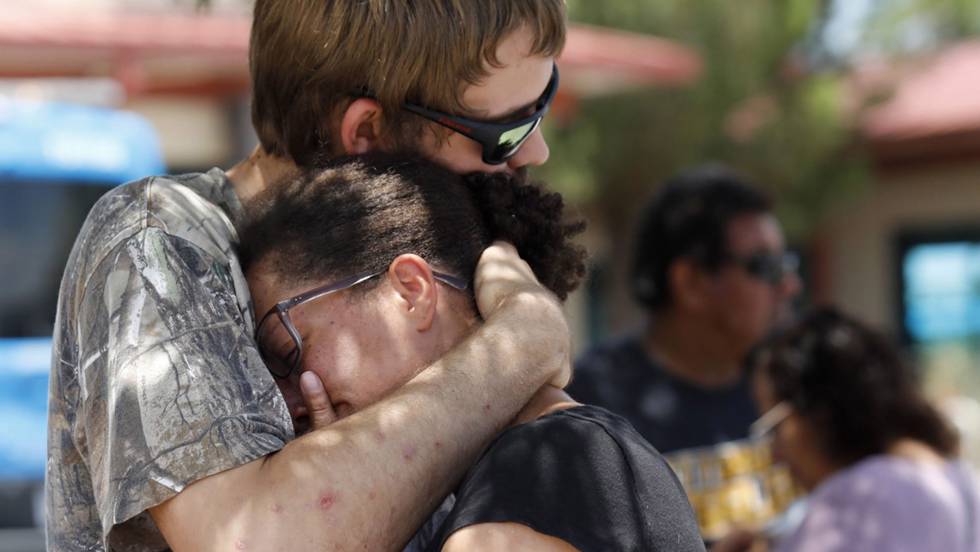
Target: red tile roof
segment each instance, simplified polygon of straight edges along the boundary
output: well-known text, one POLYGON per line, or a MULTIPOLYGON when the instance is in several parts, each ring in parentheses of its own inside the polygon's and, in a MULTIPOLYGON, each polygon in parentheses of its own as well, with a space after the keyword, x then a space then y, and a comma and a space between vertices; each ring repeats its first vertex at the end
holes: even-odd
POLYGON ((980 159, 980 41, 971 41, 954 45, 927 58, 876 66, 868 65, 857 71, 853 81, 857 91, 855 98, 866 98, 877 92, 885 92, 884 101, 866 111, 860 121, 861 134, 879 168, 900 170, 909 167, 980 159))
MULTIPOLYGON (((0 12, 0 76, 115 76, 125 81, 132 94, 185 88, 193 93, 209 81, 220 81, 228 91, 243 90, 247 85, 247 51, 250 20, 244 15, 210 16, 159 14, 18 11, 8 9, 0 12)), ((701 65, 699 56, 684 46, 659 38, 573 24, 570 29, 566 50, 562 57, 564 91, 587 94, 621 86, 640 85, 678 85, 691 82, 699 76, 701 65)))
POLYGON ((892 97, 880 106, 871 109, 863 120, 862 127, 865 135, 872 140, 884 140, 889 141, 929 137, 980 130, 980 40, 955 45, 903 72, 896 83, 892 97))

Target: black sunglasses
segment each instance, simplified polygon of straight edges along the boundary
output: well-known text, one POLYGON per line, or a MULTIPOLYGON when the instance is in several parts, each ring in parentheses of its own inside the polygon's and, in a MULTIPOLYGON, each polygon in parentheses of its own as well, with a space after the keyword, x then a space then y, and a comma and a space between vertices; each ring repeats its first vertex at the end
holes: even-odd
POLYGON ((403 109, 423 117, 463 135, 482 145, 482 162, 492 165, 501 164, 514 155, 539 126, 557 92, 559 81, 558 67, 554 64, 551 78, 545 90, 535 105, 535 111, 531 115, 511 122, 501 123, 486 122, 452 115, 407 102, 402 105, 403 109))
POLYGON ((774 286, 781 284, 788 275, 797 273, 799 266, 799 258, 797 254, 790 252, 777 253, 765 252, 760 252, 743 257, 731 257, 728 261, 742 268, 751 276, 774 286))

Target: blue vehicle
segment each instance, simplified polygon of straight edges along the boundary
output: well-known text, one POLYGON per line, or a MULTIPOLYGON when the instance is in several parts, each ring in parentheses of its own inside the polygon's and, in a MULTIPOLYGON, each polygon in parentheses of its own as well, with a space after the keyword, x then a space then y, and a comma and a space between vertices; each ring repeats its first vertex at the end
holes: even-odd
POLYGON ((155 130, 142 118, 134 114, 111 109, 65 104, 17 101, 0 97, 0 273, 4 285, 0 285, 0 551, 7 550, 5 542, 12 542, 11 535, 27 532, 38 535, 43 520, 42 495, 45 466, 47 399, 51 343, 60 279, 73 242, 92 204, 110 188, 124 182, 164 171, 162 156, 155 130))

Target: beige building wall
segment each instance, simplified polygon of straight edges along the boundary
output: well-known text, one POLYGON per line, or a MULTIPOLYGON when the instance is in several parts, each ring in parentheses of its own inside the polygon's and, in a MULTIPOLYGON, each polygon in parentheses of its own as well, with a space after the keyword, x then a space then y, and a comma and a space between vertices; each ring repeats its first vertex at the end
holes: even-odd
POLYGON ((828 299, 886 331, 895 332, 900 328, 899 307, 895 303, 897 279, 896 239, 901 231, 932 231, 969 226, 980 228, 980 160, 955 165, 890 171, 881 173, 867 194, 858 201, 831 214, 822 227, 819 238, 825 256, 821 270, 826 278, 826 294, 828 299))
POLYGON ((231 101, 221 98, 176 96, 172 97, 148 97, 131 100, 122 107, 146 118, 157 131, 165 163, 169 170, 206 169, 235 160, 236 130, 233 125, 231 101))
MULTIPOLYGON (((946 229, 957 230, 980 229, 980 160, 948 165, 888 172, 879 175, 872 189, 859 201, 835 213, 825 221, 817 249, 822 252, 819 270, 824 280, 823 298, 831 301, 887 332, 895 334, 902 328, 897 295, 898 277, 897 238, 901 232, 940 232, 946 229)), ((917 350, 916 363, 922 371, 926 391, 960 431, 963 445, 962 456, 980 470, 980 379, 975 349, 956 343, 942 343, 917 350)))

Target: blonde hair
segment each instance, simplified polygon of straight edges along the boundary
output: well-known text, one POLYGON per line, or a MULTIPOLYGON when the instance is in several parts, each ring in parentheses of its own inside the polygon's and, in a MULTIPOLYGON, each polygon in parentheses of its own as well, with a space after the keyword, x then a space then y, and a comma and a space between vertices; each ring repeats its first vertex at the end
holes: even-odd
POLYGON ((330 138, 350 100, 368 93, 378 101, 385 115, 385 131, 396 143, 418 137, 423 127, 420 121, 411 130, 400 107, 406 100, 455 114, 465 110, 460 98, 465 87, 487 77, 487 66, 500 66, 496 53, 498 45, 513 33, 526 28, 532 37, 529 55, 556 56, 565 44, 565 0, 256 0, 249 53, 253 95, 252 118, 261 146, 269 153, 289 158, 304 168, 338 152, 330 138))

